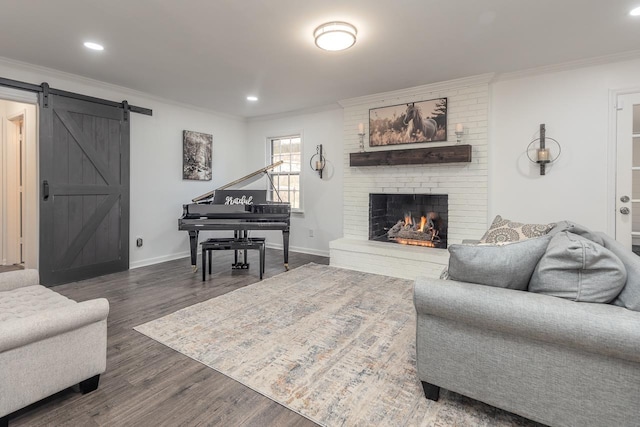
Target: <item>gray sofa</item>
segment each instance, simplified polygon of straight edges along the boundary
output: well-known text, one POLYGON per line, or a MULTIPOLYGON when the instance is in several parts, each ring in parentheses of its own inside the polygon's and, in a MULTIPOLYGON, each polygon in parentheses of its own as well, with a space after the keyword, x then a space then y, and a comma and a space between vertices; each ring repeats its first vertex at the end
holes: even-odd
POLYGON ((427 398, 437 401, 441 387, 551 426, 640 426, 640 312, 623 306, 640 302, 640 261, 612 239, 603 235, 605 247, 619 256, 626 269, 626 286, 613 304, 578 302, 543 294, 452 280, 418 278, 415 283, 414 300, 417 313, 417 369, 427 398))
POLYGON ((69 387, 79 384, 80 390, 84 393, 95 390, 98 385, 100 374, 106 370, 107 318, 109 307, 107 299, 97 299, 78 303, 40 285, 37 270, 26 270, 9 272, 0 274, 0 427, 7 427, 10 414, 28 405, 69 387))

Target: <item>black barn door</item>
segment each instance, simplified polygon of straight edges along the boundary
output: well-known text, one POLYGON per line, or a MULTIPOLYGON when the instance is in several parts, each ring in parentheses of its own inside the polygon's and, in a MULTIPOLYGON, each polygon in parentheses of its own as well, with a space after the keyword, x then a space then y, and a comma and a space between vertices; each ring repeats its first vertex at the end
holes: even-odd
POLYGON ((40 164, 40 250, 39 261, 41 282, 46 285, 65 283, 129 269, 129 122, 127 109, 51 94, 45 99, 40 95, 40 122, 39 156, 40 164))

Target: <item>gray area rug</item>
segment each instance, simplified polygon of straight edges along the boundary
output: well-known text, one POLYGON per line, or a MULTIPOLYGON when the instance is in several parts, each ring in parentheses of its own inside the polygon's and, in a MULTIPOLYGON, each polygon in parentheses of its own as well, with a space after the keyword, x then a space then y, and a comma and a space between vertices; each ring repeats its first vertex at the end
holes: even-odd
POLYGON ((313 264, 306 265, 255 284, 186 308, 169 315, 136 327, 137 331, 234 379, 256 391, 319 424, 329 426, 494 426, 537 425, 520 417, 444 390, 438 402, 426 400, 416 373, 415 352, 415 328, 416 316, 412 300, 413 282, 406 280, 313 264))

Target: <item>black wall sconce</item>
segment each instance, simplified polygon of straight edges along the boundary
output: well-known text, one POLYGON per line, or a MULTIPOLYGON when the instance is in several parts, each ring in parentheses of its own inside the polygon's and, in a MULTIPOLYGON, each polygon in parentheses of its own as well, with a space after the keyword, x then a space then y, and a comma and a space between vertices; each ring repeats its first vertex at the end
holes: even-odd
POLYGON ((530 161, 534 163, 538 163, 540 167, 540 175, 546 175, 546 165, 557 160, 562 152, 561 147, 557 140, 546 136, 546 129, 545 124, 540 124, 540 137, 531 141, 527 147, 527 155, 530 161), (548 141, 553 142, 557 147, 558 152, 556 156, 552 157, 550 149, 546 145, 548 141), (535 159, 531 157, 530 152, 531 148, 538 142, 538 146, 536 149, 535 159))
POLYGON ((326 160, 323 154, 322 143, 316 147, 316 154, 313 155, 310 160, 310 167, 315 171, 319 173, 320 179, 322 178, 323 171, 326 165, 326 160))

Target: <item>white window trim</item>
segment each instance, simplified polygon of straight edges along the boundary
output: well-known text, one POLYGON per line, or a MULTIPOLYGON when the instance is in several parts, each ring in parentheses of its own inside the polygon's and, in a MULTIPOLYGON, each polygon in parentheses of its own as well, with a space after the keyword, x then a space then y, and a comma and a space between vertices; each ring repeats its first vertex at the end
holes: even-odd
MULTIPOLYGON (((300 146, 301 160, 299 178, 300 187, 299 196, 299 208, 291 208, 291 213, 298 215, 304 214, 304 172, 303 174, 304 166, 304 134, 302 130, 292 130, 294 131, 279 132, 275 132, 265 138, 265 155, 266 165, 271 164, 271 140, 274 139, 284 138, 290 136, 299 135, 300 139, 300 146)), ((267 178, 266 187, 267 185, 267 191, 271 191, 272 185, 267 178)))

